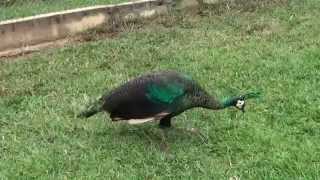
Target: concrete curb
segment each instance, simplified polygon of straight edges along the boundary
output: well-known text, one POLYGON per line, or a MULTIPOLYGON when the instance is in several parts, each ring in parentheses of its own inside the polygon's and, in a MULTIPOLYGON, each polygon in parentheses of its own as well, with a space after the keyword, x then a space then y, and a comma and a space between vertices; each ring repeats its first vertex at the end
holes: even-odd
POLYGON ((24 18, 0 22, 0 52, 0 57, 14 49, 23 48, 30 46, 65 38, 74 34, 98 27, 104 24, 111 27, 125 21, 129 21, 135 19, 151 18, 160 14, 166 14, 168 11, 168 3, 163 0, 144 0, 118 4, 114 5, 96 6, 52 13, 40 15, 24 18))

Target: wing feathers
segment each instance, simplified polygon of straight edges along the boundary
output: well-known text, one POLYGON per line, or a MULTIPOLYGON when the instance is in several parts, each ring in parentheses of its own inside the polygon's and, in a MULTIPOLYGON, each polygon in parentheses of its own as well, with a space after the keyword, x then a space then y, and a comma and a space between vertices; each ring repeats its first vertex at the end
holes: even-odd
POLYGON ((183 86, 177 83, 173 83, 169 84, 163 85, 154 84, 150 84, 147 88, 147 92, 146 96, 150 99, 149 100, 157 102, 166 103, 170 104, 171 103, 178 97, 184 94, 184 90, 183 86))

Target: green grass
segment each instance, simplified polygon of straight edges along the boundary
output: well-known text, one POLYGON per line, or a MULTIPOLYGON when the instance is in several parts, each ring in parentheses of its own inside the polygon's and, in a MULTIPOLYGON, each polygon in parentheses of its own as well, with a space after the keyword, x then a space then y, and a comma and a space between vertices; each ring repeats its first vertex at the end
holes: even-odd
POLYGON ((104 179, 112 177, 117 179, 226 179, 235 176, 245 179, 320 179, 320 33, 320 4, 317 0, 301 2, 293 1, 288 8, 281 7, 249 13, 230 12, 218 16, 213 14, 202 17, 184 17, 175 24, 159 20, 163 25, 150 24, 144 30, 122 33, 116 38, 96 41, 35 54, 28 57, 22 57, 15 60, 0 61, 0 179, 32 178, 51 179, 104 179), (131 126, 111 123, 109 118, 103 113, 86 120, 73 117, 88 101, 140 74, 159 69, 174 69, 189 73, 196 79, 211 93, 215 93, 222 97, 259 89, 263 94, 263 99, 250 101, 245 115, 233 108, 217 112, 201 109, 190 110, 175 119, 174 126, 188 128, 197 127, 210 139, 207 144, 202 143, 198 137, 179 132, 173 129, 169 132, 168 143, 170 147, 168 154, 159 149, 159 139, 160 131, 155 124, 146 124, 139 126, 131 126))
POLYGON ((50 1, 44 0, 36 0, 32 1, 29 0, 25 1, 19 1, 9 6, 1 6, 0 4, 0 21, 16 18, 19 18, 29 16, 37 15, 37 14, 54 12, 58 11, 84 7, 95 5, 102 5, 118 3, 122 2, 126 2, 128 1, 120 0, 53 0, 55 1, 48 0, 50 1))

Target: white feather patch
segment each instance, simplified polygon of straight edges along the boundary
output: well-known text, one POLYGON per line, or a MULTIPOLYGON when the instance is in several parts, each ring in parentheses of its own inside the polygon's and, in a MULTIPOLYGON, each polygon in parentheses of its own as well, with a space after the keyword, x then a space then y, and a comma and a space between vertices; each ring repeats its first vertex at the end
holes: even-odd
POLYGON ((147 122, 159 120, 165 116, 169 114, 170 113, 164 112, 162 113, 160 113, 154 116, 155 117, 151 117, 140 119, 128 119, 128 120, 120 118, 117 117, 112 120, 114 121, 118 121, 118 122, 120 121, 124 123, 131 124, 141 124, 147 122))
POLYGON ((141 124, 146 122, 153 121, 156 119, 154 118, 147 118, 143 119, 134 119, 126 120, 125 122, 129 124, 141 124))

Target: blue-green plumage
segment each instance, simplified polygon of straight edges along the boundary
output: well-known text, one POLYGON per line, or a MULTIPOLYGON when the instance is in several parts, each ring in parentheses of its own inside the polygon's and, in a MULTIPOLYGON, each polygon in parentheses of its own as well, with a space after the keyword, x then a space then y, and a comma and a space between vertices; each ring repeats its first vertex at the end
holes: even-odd
POLYGON ((200 107, 216 110, 234 106, 240 109, 244 109, 244 100, 257 97, 257 94, 251 93, 241 96, 231 97, 224 101, 221 101, 217 98, 208 94, 200 85, 189 76, 184 74, 173 71, 162 71, 143 75, 124 84, 101 97, 95 104, 79 115, 81 117, 88 117, 98 112, 103 111, 109 112, 112 120, 113 120, 152 119, 160 120, 160 125, 170 126, 170 119, 175 116, 191 108, 200 107))
POLYGON ((184 89, 183 85, 176 83, 169 83, 165 85, 163 85, 151 84, 147 86, 147 91, 146 95, 150 101, 156 102, 170 104, 177 98, 183 95, 184 93, 184 89))

